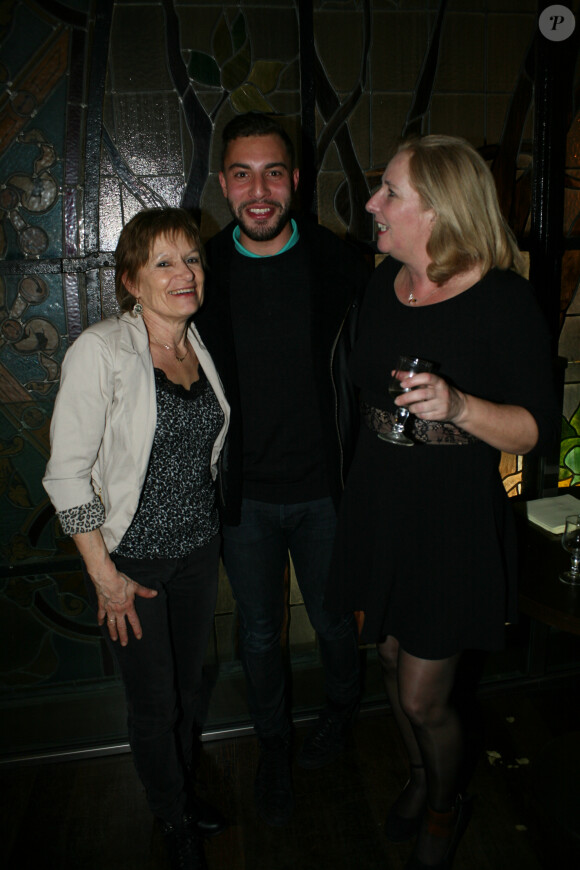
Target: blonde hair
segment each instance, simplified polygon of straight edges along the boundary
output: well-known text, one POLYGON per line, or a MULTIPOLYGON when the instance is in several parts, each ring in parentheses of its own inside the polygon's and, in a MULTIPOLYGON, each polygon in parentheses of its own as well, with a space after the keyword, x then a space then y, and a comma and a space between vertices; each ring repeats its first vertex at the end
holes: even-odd
POLYGON ((126 279, 130 284, 136 281, 139 270, 148 262, 153 244, 159 236, 173 237, 181 233, 198 248, 202 265, 206 270, 206 259, 197 224, 188 212, 180 208, 153 208, 140 211, 126 224, 121 232, 115 252, 115 293, 121 312, 131 311, 137 301, 124 284, 126 279))
POLYGON ((410 152, 409 169, 410 180, 420 197, 425 208, 434 210, 436 217, 426 251, 431 261, 427 269, 428 279, 441 285, 455 275, 479 265, 483 275, 492 268, 511 269, 523 274, 525 262, 514 235, 501 213, 494 180, 490 170, 483 158, 470 144, 461 138, 444 135, 429 135, 425 137, 405 140, 397 150, 410 152))

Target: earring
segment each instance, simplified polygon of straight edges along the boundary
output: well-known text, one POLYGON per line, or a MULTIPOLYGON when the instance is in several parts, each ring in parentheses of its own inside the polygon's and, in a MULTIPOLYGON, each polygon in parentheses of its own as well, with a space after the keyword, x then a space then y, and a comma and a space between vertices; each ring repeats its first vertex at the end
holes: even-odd
POLYGON ((134 304, 133 308, 133 312, 137 315, 142 315, 143 309, 143 308, 142 304, 138 301, 134 304))

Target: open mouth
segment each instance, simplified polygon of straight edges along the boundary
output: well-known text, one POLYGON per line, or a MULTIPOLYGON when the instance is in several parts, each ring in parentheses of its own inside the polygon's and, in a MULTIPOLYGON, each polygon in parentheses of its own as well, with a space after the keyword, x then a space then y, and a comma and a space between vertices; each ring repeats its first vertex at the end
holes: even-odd
POLYGON ((273 204, 264 204, 260 205, 245 206, 246 213, 251 217, 257 220, 267 219, 273 216, 277 208, 277 206, 273 204))

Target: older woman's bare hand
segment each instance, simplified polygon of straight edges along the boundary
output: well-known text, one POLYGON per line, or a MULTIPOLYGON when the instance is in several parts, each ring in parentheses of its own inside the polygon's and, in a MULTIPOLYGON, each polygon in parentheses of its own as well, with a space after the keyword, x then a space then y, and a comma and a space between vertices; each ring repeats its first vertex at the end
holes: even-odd
POLYGON ((129 640, 127 622, 131 625, 135 638, 140 639, 142 635, 142 628, 135 607, 135 596, 150 598, 157 596, 157 591, 143 586, 120 572, 113 568, 107 577, 92 578, 96 589, 98 601, 98 610, 97 614, 99 625, 103 625, 106 621, 110 636, 113 641, 119 640, 122 646, 126 646, 129 640))
POLYGON ((410 392, 400 395, 394 402, 399 406, 408 408, 411 413, 423 420, 445 422, 452 422, 458 425, 464 411, 465 399, 462 393, 449 385, 444 379, 432 373, 418 373, 410 377, 401 380, 402 389, 410 389, 410 392))

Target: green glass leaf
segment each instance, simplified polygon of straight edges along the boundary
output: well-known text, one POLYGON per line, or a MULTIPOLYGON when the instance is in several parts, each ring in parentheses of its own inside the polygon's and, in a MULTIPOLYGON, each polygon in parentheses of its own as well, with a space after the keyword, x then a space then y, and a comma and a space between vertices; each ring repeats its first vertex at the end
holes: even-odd
POLYGON ((565 455, 563 464, 575 474, 580 474, 580 444, 577 444, 565 455))
POLYGON ((234 46, 228 25, 224 14, 222 14, 214 32, 212 43, 212 49, 213 55, 220 68, 232 55, 236 49, 234 46))
POLYGON ((566 466, 566 457, 575 447, 580 446, 580 439, 576 436, 570 438, 566 438, 561 441, 560 446, 560 466, 566 466))
POLYGON ((570 419, 570 424, 575 430, 576 434, 580 436, 580 405, 579 405, 570 419))
POLYGON ((221 78, 222 85, 226 90, 231 92, 243 84, 246 80, 250 70, 251 58, 249 45, 247 45, 222 67, 221 78))
POLYGON ((257 61, 254 65, 248 78, 248 81, 256 85, 264 94, 273 91, 276 87, 281 70, 285 67, 284 63, 275 61, 257 61))
POLYGON ((273 108, 258 90, 255 86, 249 83, 245 83, 234 91, 230 97, 232 105, 236 111, 241 114, 250 111, 272 112, 273 108))
POLYGON ((578 437, 578 434, 565 417, 562 417, 562 421, 561 436, 562 439, 574 437, 578 437))
POLYGON ((234 21, 232 27, 231 34, 233 45, 233 51, 236 52, 240 50, 246 41, 247 34, 245 18, 242 12, 240 12, 234 21))
POLYGON ((219 87, 221 83, 220 76, 220 70, 214 59, 210 56, 202 52, 194 51, 192 53, 188 67, 188 73, 190 78, 200 83, 208 86, 219 87))

